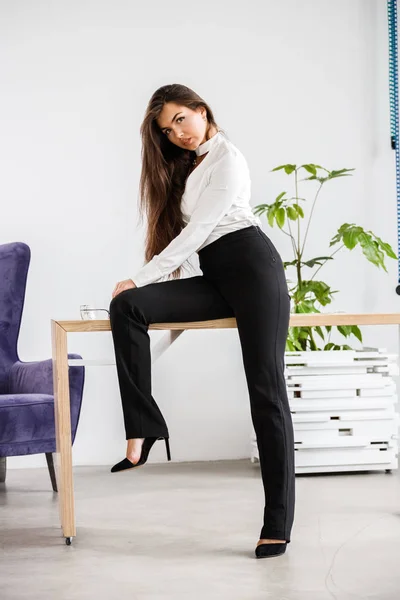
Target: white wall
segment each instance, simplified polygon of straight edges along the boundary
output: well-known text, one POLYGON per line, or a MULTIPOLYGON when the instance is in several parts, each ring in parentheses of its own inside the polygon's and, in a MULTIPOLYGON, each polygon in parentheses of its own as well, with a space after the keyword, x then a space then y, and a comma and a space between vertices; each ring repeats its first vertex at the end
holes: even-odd
MULTIPOLYGON (((211 105, 219 124, 246 156, 252 173, 253 205, 271 201, 288 186, 287 176, 268 172, 278 164, 316 162, 328 168, 356 167, 355 176, 332 181, 321 194, 309 239, 309 257, 324 254, 339 225, 352 221, 372 230, 395 247, 397 243, 393 152, 389 143, 386 2, 368 0, 305 0, 228 2, 204 0, 200 3, 87 0, 29 2, 30 0, 0 1, 0 126, 1 202, 0 243, 23 241, 30 245, 32 257, 19 342, 20 360, 39 360, 51 357, 50 319, 79 319, 79 304, 89 303, 108 308, 115 282, 131 277, 143 263, 143 229, 138 225, 137 202, 140 167, 140 126, 150 95, 161 85, 180 82, 194 89, 211 105)), ((153 393, 168 422, 174 461, 249 457, 250 411, 237 330, 186 332, 153 368, 153 393)), ((74 464, 112 464, 124 456, 125 439, 115 367, 87 368, 82 413, 74 450, 74 464)), ((357 251, 340 253, 319 275, 341 292, 329 310, 362 311, 398 311, 396 261, 391 260, 388 275, 377 270, 357 251)), ((113 356, 111 333, 69 334, 69 350, 89 358, 113 356)), ((397 349, 396 327, 364 328, 365 342, 397 349)), ((264 221, 263 227, 286 260, 290 257, 287 239, 264 221)), ((44 456, 9 458, 9 467, 45 466, 44 456)), ((149 460, 156 462, 166 460, 161 441, 149 460)), ((195 256, 192 275, 200 273, 195 256)), ((160 333, 151 332, 153 343, 160 333)))

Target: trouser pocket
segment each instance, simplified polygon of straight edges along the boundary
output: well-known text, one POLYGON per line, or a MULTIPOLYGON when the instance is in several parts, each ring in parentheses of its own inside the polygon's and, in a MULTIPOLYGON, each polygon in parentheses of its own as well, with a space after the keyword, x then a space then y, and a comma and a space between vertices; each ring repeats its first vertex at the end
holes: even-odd
POLYGON ((275 263, 277 259, 274 247, 273 248, 272 244, 264 232, 257 226, 256 229, 261 238, 264 242, 268 249, 272 260, 275 263))

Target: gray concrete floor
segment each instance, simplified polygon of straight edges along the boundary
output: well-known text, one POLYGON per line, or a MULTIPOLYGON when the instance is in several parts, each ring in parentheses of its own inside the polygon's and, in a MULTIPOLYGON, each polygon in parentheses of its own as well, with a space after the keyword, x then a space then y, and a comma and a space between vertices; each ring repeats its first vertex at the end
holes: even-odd
POLYGON ((0 484, 0 533, 1 537, 0 600, 208 600, 354 600, 358 599, 395 600, 400 599, 400 476, 399 471, 320 475, 297 475, 296 480, 296 512, 291 543, 282 557, 256 560, 254 550, 262 524, 263 495, 259 466, 247 460, 232 461, 150 464, 136 470, 113 474, 106 467, 74 467, 76 501, 77 535, 70 547, 62 539, 58 518, 57 494, 52 492, 47 469, 8 470, 6 484, 0 484))

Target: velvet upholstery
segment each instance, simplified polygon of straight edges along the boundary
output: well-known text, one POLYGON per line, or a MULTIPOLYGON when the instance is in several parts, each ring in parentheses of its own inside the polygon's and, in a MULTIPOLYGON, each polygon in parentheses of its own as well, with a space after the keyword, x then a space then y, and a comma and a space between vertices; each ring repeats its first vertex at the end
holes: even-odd
MULTIPOLYGON (((27 277, 31 254, 29 246, 21 241, 0 245, 0 457, 55 452, 56 448, 55 433, 52 359, 32 362, 19 361, 17 346, 25 295, 27 277)), ((81 407, 85 373, 85 366, 69 366, 69 373, 71 414, 72 443, 75 439, 81 407)), ((70 353, 67 358, 83 358, 78 354, 70 353)), ((50 337, 50 326, 47 331, 50 337)))

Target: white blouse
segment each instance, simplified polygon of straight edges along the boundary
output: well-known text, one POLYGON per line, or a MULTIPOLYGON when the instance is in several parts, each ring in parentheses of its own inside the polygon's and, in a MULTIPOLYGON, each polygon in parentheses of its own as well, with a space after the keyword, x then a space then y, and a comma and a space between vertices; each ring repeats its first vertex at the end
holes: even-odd
POLYGON ((187 178, 181 206, 183 218, 186 224, 182 230, 160 254, 156 255, 136 273, 132 280, 139 287, 157 282, 177 269, 194 253, 228 233, 252 225, 261 226, 261 221, 252 211, 250 204, 251 190, 251 181, 247 162, 243 155, 227 138, 222 132, 217 132, 214 136, 194 150, 198 156, 208 153, 201 163, 193 170, 187 178))

